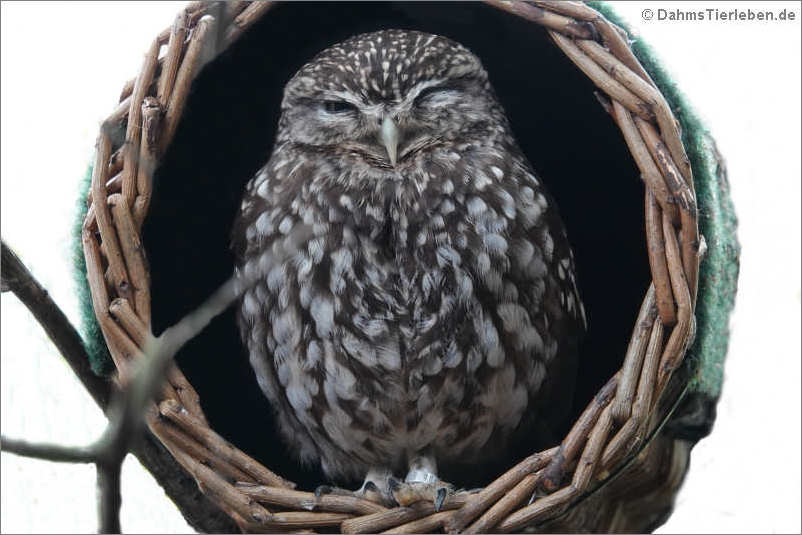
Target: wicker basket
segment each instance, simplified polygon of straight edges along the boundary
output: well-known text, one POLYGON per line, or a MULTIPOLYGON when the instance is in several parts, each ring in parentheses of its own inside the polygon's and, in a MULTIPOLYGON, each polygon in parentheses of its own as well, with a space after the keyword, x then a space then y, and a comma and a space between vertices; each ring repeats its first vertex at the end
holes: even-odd
MULTIPOLYGON (((680 365, 694 335, 701 248, 694 181, 678 123, 663 95, 631 51, 626 32, 581 2, 535 2, 527 3, 488 2, 543 28, 563 53, 599 88, 599 99, 622 134, 646 186, 644 210, 648 257, 652 282, 642 300, 622 366, 596 394, 558 447, 530 455, 478 492, 455 494, 438 513, 428 502, 391 510, 364 500, 303 492, 222 438, 208 424, 195 389, 176 366, 171 370, 167 386, 146 418, 151 431, 194 478, 201 489, 246 531, 430 532, 434 531, 513 532, 534 526, 547 531, 611 531, 652 529, 666 517, 685 472, 692 441, 678 440, 659 432, 684 393, 693 370, 680 365)), ((125 84, 119 105, 100 130, 82 238, 93 308, 122 383, 126 381, 131 361, 138 358, 151 329, 151 276, 140 239, 152 194, 154 169, 176 134, 193 80, 209 57, 210 47, 225 48, 271 10, 272 2, 231 2, 223 6, 198 2, 189 4, 151 44, 138 77, 125 84), (114 133, 124 124, 124 138, 114 133)))

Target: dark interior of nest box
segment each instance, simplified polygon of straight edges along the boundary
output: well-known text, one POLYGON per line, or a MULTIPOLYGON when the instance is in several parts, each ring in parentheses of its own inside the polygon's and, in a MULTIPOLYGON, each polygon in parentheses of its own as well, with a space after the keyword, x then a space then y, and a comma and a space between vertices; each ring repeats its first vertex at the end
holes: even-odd
MULTIPOLYGON (((557 201, 576 255, 580 288, 587 311, 590 329, 582 350, 574 409, 576 417, 622 362, 638 310, 650 280, 643 226, 643 187, 639 173, 617 127, 594 96, 595 85, 554 45, 543 27, 481 3, 305 3, 279 3, 233 45, 205 67, 194 82, 180 125, 154 176, 154 192, 143 234, 152 279, 152 325, 156 335, 202 301, 233 272, 233 257, 229 250, 230 230, 246 181, 267 161, 274 138, 283 87, 293 74, 319 51, 354 34, 388 28, 414 29, 444 35, 467 46, 481 59, 506 110, 519 143, 557 201)), ((197 390, 212 428, 273 470, 309 489, 325 481, 315 469, 298 466, 277 438, 269 404, 260 391, 239 338, 233 309, 227 310, 178 354, 178 363, 197 390)), ((497 471, 462 480, 455 474, 452 482, 470 487, 484 484, 533 450, 521 443, 507 459, 498 459, 497 471)))

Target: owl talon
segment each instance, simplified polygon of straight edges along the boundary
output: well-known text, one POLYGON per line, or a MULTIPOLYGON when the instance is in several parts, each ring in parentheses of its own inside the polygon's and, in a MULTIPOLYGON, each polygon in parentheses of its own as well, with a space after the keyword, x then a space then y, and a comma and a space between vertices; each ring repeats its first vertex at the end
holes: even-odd
POLYGON ((437 494, 434 502, 435 512, 439 512, 440 511, 447 496, 448 492, 446 487, 442 487, 437 490, 437 494))
POLYGON ((546 493, 538 489, 533 492, 528 501, 527 506, 531 505, 538 499, 547 495, 546 493))
POLYGON ((333 488, 331 486, 327 485, 320 485, 315 489, 314 493, 317 498, 321 497, 323 495, 330 494, 333 492, 333 488))

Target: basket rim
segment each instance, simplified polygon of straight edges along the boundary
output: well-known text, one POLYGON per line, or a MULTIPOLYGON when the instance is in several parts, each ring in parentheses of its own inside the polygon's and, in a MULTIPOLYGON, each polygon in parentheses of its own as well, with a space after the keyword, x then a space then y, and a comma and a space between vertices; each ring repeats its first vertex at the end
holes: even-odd
MULTIPOLYGON (((555 517, 609 479, 604 477, 634 458, 649 443, 642 437, 659 426, 658 407, 665 405, 669 381, 682 362, 695 330, 695 311, 701 250, 693 176, 677 122, 665 98, 632 52, 625 31, 585 4, 553 1, 515 2, 484 0, 488 4, 543 26, 559 49, 597 86, 603 106, 618 126, 645 183, 645 223, 652 282, 642 302, 622 366, 592 400, 559 446, 529 456, 476 494, 456 494, 439 513, 428 503, 403 514, 367 501, 295 491, 292 484, 243 453, 211 429, 201 409, 199 395, 177 367, 173 366, 158 407, 147 416, 148 427, 207 494, 245 530, 339 528, 344 532, 392 530, 397 531, 514 531, 555 517), (529 504, 524 503, 537 487, 546 493, 529 504)), ((204 62, 205 51, 222 34, 221 49, 230 45, 252 24, 266 14, 275 2, 231 2, 221 8, 204 2, 190 2, 152 42, 138 76, 124 85, 119 104, 100 129, 82 237, 93 309, 123 385, 129 376, 131 361, 142 357, 142 347, 151 335, 149 275, 139 233, 150 203, 151 175, 159 157, 172 140, 192 82, 204 62), (124 143, 113 152, 109 126, 127 121, 124 143)))

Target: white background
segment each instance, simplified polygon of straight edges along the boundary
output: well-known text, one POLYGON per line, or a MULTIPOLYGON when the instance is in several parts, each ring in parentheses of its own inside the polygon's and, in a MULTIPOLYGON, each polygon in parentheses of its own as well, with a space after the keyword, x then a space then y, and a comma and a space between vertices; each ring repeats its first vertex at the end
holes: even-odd
MULTIPOLYGON (((658 532, 800 532, 800 10, 799 3, 756 2, 630 2, 616 7, 656 49, 712 130, 728 163, 733 197, 738 214, 742 256, 739 289, 725 374, 726 380, 714 432, 694 449, 689 476, 678 497, 675 513, 658 532), (657 13, 660 8, 694 10, 707 8, 794 11, 797 22, 675 22, 641 19, 643 8, 657 13)), ((2 158, 2 233, 73 321, 78 321, 77 303, 70 273, 70 234, 78 182, 90 160, 99 123, 114 109, 123 83, 136 74, 151 39, 171 22, 183 2, 57 3, 2 3, 2 158)), ((2 294, 1 418, 3 434, 38 441, 85 444, 99 434, 105 421, 41 331, 13 295, 2 294)), ((1 454, 0 532, 90 532, 96 530, 94 469, 90 466, 59 465, 1 454)), ((192 532, 168 499, 132 456, 124 466, 122 524, 126 532, 192 532)))

